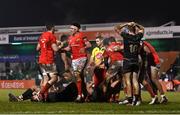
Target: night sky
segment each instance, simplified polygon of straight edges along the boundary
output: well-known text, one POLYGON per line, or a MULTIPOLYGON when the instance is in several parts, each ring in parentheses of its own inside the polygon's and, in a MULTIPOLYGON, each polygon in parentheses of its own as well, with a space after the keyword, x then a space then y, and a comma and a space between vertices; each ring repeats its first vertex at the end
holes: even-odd
POLYGON ((166 23, 170 21, 175 21, 176 25, 180 25, 180 10, 178 6, 179 4, 174 0, 161 0, 163 1, 157 0, 119 0, 0 0, 0 27, 10 27, 33 26, 43 26, 47 22, 51 22, 57 25, 63 25, 70 24, 73 22, 78 22, 82 24, 102 23, 125 22, 130 21, 134 21, 139 23, 145 26, 159 26, 166 23))

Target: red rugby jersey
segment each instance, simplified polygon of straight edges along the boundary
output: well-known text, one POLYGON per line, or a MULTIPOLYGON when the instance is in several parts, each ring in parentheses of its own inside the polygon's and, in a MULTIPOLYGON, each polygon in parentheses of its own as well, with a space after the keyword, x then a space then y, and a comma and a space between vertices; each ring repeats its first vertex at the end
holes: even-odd
POLYGON ((115 61, 119 61, 123 60, 123 56, 122 52, 118 51, 113 51, 114 49, 114 47, 119 46, 123 45, 122 44, 114 42, 112 42, 108 47, 105 54, 109 57, 110 57, 111 63, 113 63, 115 61))
POLYGON ((154 58, 154 62, 157 64, 161 63, 160 62, 159 56, 158 55, 155 49, 151 44, 146 41, 143 41, 143 44, 148 47, 154 58))
POLYGON ((71 48, 72 58, 72 59, 76 59, 84 57, 86 57, 85 46, 85 41, 83 39, 83 33, 81 32, 77 33, 76 34, 69 37, 69 44, 71 48), (83 50, 83 52, 80 52, 80 50, 83 50))
POLYGON ((56 37, 50 32, 46 32, 42 33, 42 34, 39 39, 40 49, 39 63, 44 64, 49 64, 54 63, 54 52, 52 48, 52 44, 55 43, 56 45, 56 37))

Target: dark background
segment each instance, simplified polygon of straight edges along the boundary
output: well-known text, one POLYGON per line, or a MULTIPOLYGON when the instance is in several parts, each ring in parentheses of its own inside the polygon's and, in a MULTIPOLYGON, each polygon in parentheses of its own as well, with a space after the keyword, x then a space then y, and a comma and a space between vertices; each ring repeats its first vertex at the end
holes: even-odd
POLYGON ((170 21, 175 21, 176 25, 180 25, 180 18, 179 13, 180 15, 179 5, 176 0, 142 0, 144 1, 138 0, 0 0, 0 27, 10 27, 33 26, 43 26, 47 22, 52 22, 57 25, 63 25, 70 24, 73 22, 78 22, 82 24, 103 23, 124 22, 131 21, 135 21, 144 25, 145 26, 159 26, 166 23, 170 21))

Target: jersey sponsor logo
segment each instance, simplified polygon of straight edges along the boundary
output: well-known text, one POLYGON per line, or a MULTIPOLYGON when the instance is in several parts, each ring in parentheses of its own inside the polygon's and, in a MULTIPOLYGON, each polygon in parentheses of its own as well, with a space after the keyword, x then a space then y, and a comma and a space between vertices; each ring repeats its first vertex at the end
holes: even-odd
POLYGON ((96 54, 96 58, 98 59, 102 59, 103 58, 103 54, 100 52, 96 54))

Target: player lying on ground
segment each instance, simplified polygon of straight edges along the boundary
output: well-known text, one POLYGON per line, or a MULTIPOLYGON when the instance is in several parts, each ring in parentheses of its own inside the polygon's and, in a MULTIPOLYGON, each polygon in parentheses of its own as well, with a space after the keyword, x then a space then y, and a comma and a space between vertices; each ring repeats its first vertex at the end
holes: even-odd
MULTIPOLYGON (((73 82, 69 82, 71 83, 64 85, 66 84, 62 85, 64 84, 59 84, 58 88, 59 88, 57 91, 57 87, 51 88, 51 90, 49 93, 48 91, 47 102, 63 102, 74 101, 76 99, 77 95, 77 88, 75 83, 73 82)), ((14 94, 10 93, 9 94, 9 101, 14 102, 29 100, 36 102, 40 102, 41 100, 39 99, 39 95, 40 89, 36 86, 33 87, 28 89, 19 96, 15 96, 14 94)))

